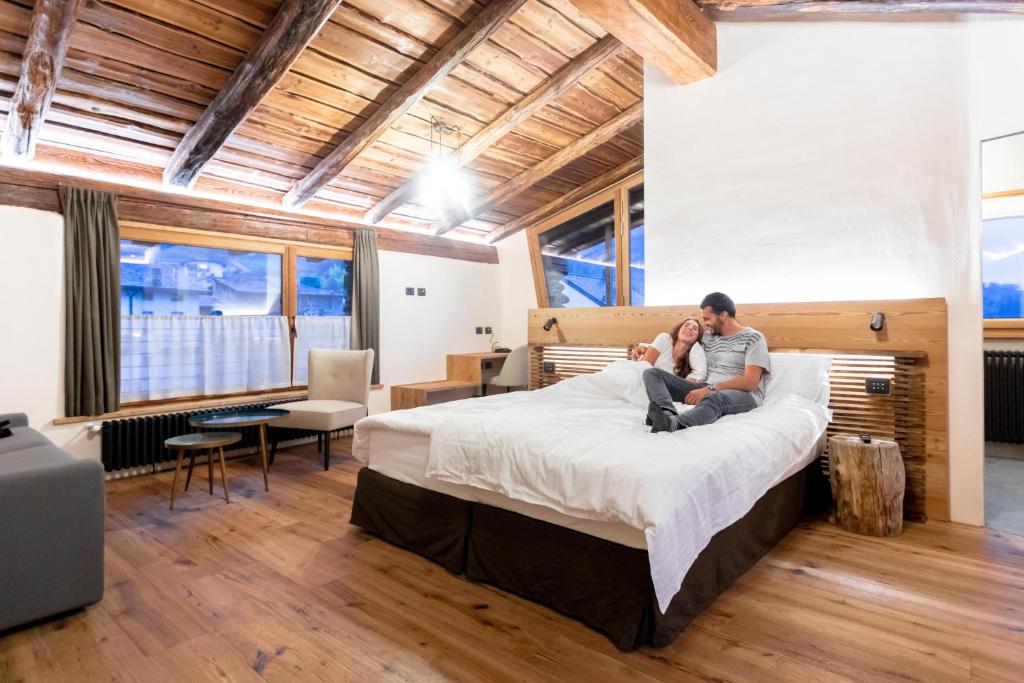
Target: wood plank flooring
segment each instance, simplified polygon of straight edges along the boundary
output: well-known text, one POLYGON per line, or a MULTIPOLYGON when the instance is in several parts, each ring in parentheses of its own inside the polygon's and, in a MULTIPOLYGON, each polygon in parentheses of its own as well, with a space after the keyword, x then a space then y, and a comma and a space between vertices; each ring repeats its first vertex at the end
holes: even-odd
POLYGON ((888 540, 857 537, 818 521, 800 526, 708 609, 671 647, 622 653, 600 635, 545 608, 449 574, 432 563, 374 538, 347 524, 358 465, 347 455, 349 439, 333 443, 333 468, 325 473, 312 445, 281 451, 272 472, 271 491, 265 494, 255 459, 228 462, 232 505, 206 492, 205 468, 198 468, 194 487, 167 510, 171 472, 108 483, 107 492, 107 590, 102 603, 58 619, 0 635, 1 681, 347 681, 351 680, 460 681, 874 681, 1024 681, 1024 537, 950 524, 909 525, 901 538, 888 540))

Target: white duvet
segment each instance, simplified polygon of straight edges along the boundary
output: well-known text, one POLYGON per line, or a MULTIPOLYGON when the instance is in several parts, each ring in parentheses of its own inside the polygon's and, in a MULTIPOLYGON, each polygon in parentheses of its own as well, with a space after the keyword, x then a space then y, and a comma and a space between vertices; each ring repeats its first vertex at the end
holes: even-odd
POLYGON ((431 435, 425 475, 442 481, 473 486, 578 517, 623 523, 645 531, 651 574, 660 609, 664 612, 693 562, 715 533, 741 518, 783 474, 811 453, 828 423, 828 412, 823 404, 794 393, 773 393, 770 385, 765 405, 749 413, 725 417, 715 424, 671 433, 651 434, 644 423, 648 401, 640 376, 646 364, 620 360, 598 373, 572 378, 541 390, 479 398, 372 416, 356 423, 353 453, 366 463, 371 431, 385 429, 431 435))

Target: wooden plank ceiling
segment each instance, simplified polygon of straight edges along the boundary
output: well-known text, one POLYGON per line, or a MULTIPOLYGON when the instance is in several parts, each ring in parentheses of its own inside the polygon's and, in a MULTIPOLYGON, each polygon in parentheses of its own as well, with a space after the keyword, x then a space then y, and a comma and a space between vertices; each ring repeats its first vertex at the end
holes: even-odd
MULTIPOLYGON (((29 165, 155 187, 186 132, 193 126, 277 14, 281 0, 87 0, 80 9, 50 109, 39 131, 37 153, 29 165)), ((287 70, 202 169, 193 189, 200 196, 281 208, 283 197, 468 25, 489 3, 477 0, 344 0, 287 70)), ((365 213, 423 169, 430 151, 430 121, 433 116, 460 128, 466 140, 473 137, 607 35, 568 0, 527 0, 376 139, 298 211, 363 223, 365 213)), ((481 198, 643 102, 642 61, 625 46, 609 55, 465 165, 481 198)), ((475 241, 643 154, 641 119, 523 190, 509 194, 447 234, 475 241)), ((31 0, 0 0, 0 107, 5 115, 19 77, 32 14, 31 0)), ((380 224, 426 232, 439 216, 413 199, 384 217, 380 224)))

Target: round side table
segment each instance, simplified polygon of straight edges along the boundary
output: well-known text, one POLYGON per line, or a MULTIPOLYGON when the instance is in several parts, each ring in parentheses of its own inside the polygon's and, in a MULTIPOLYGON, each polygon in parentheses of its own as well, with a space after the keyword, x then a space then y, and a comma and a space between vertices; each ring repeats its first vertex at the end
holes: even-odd
POLYGON ((266 426, 269 421, 289 414, 289 411, 283 409, 265 408, 256 410, 239 410, 197 415, 189 419, 190 426, 206 429, 238 428, 248 426, 257 426, 259 434, 259 452, 261 457, 265 491, 269 491, 267 450, 266 439, 266 426))
POLYGON ((164 443, 167 448, 178 452, 177 461, 170 499, 170 509, 173 509, 175 493, 185 452, 189 452, 190 458, 185 486, 187 492, 192 475, 197 451, 208 450, 208 464, 209 492, 213 494, 213 460, 215 448, 219 453, 220 469, 226 504, 230 502, 225 470, 223 447, 239 442, 242 434, 235 432, 204 432, 173 437, 168 439, 164 443))

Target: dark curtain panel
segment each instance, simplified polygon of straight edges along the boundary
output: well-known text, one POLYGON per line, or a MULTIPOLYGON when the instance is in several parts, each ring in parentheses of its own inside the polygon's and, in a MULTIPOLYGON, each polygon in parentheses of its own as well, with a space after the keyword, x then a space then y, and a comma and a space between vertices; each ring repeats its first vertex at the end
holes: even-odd
POLYGON ((119 233, 114 194, 60 185, 59 194, 65 229, 65 416, 98 415, 119 409, 120 371, 120 283, 119 272, 120 258, 119 233))
POLYGON ((353 256, 353 276, 351 342, 351 347, 355 350, 375 350, 371 382, 375 384, 379 384, 380 349, 379 344, 379 273, 376 234, 374 230, 358 230, 354 233, 353 256))

